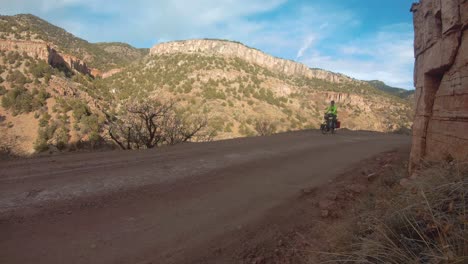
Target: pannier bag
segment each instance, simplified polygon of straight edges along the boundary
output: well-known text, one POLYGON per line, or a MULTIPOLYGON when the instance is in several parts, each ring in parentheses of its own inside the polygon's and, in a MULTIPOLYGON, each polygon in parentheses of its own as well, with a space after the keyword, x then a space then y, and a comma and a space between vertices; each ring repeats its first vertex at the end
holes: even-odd
POLYGON ((336 128, 340 128, 341 124, 341 123, 338 119, 336 122, 336 128))

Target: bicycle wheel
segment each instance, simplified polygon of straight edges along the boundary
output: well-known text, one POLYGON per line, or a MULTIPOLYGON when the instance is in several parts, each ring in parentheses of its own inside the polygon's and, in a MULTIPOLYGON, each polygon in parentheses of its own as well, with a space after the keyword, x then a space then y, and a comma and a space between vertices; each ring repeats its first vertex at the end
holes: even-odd
POLYGON ((322 134, 326 134, 328 131, 327 130, 327 126, 324 124, 322 124, 320 128, 320 129, 322 133, 322 134))

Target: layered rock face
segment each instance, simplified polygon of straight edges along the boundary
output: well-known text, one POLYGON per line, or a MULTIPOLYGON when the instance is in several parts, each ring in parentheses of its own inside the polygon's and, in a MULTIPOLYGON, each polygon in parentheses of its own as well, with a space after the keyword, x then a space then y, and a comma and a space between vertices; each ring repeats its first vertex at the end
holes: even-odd
POLYGON ((71 70, 77 71, 83 74, 92 74, 92 70, 87 66, 85 62, 73 56, 67 54, 63 54, 59 52, 53 47, 49 44, 44 42, 36 41, 5 40, 0 40, 0 50, 7 51, 16 51, 21 53, 25 53, 31 57, 37 57, 37 58, 48 62, 52 67, 64 66, 71 70))
POLYGON ((33 57, 38 57, 39 59, 47 61, 49 57, 49 49, 45 42, 27 41, 22 41, 4 40, 0 40, 0 50, 5 51, 17 51, 22 53, 25 52, 28 56, 33 57))
POLYGON ((414 4, 411 10, 414 14, 415 42, 415 88, 416 112, 413 129, 413 138, 410 167, 411 172, 420 164, 422 160, 435 161, 450 158, 454 158, 458 160, 466 160, 468 156, 468 24, 468 0, 421 0, 420 3, 414 4))
POLYGON ((296 62, 273 57, 253 48, 250 48, 240 43, 220 40, 189 40, 185 41, 179 41, 159 44, 150 49, 150 54, 194 53, 232 57, 238 57, 248 62, 253 63, 271 70, 277 72, 292 76, 293 75, 320 79, 335 83, 340 83, 354 80, 346 76, 319 69, 311 69, 304 65, 296 62))
POLYGON ((72 70, 74 70, 83 74, 92 75, 92 69, 88 68, 88 67, 85 62, 84 62, 77 58, 73 56, 65 54, 61 54, 54 49, 49 47, 49 52, 48 63, 53 66, 55 67, 57 66, 64 65, 68 68, 72 70))

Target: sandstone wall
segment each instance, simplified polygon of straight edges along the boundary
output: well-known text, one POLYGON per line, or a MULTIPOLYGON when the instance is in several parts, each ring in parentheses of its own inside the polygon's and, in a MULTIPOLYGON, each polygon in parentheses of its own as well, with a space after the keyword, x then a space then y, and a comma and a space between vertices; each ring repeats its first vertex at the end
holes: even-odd
POLYGON ((336 83, 351 81, 352 79, 346 76, 319 69, 310 69, 305 65, 293 61, 277 58, 266 54, 258 50, 251 48, 239 43, 220 40, 188 40, 186 41, 179 41, 159 44, 150 49, 150 54, 190 53, 203 53, 209 55, 218 55, 241 58, 251 63, 253 63, 274 71, 283 73, 290 76, 295 75, 321 79, 336 83))
POLYGON ((415 88, 416 112, 413 129, 413 138, 410 167, 413 171, 423 160, 434 161, 445 159, 450 157, 460 160, 466 160, 468 156, 468 24, 468 0, 421 0, 420 3, 414 4, 411 10, 414 14, 415 41, 414 45, 416 62, 415 67, 415 88))

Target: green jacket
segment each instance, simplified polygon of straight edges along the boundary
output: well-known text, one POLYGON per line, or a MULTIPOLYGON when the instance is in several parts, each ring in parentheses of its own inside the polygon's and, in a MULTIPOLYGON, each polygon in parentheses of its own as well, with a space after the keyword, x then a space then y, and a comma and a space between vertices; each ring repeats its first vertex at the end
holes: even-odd
POLYGON ((327 107, 326 112, 326 114, 330 114, 337 115, 337 109, 336 104, 335 106, 331 106, 327 107))

